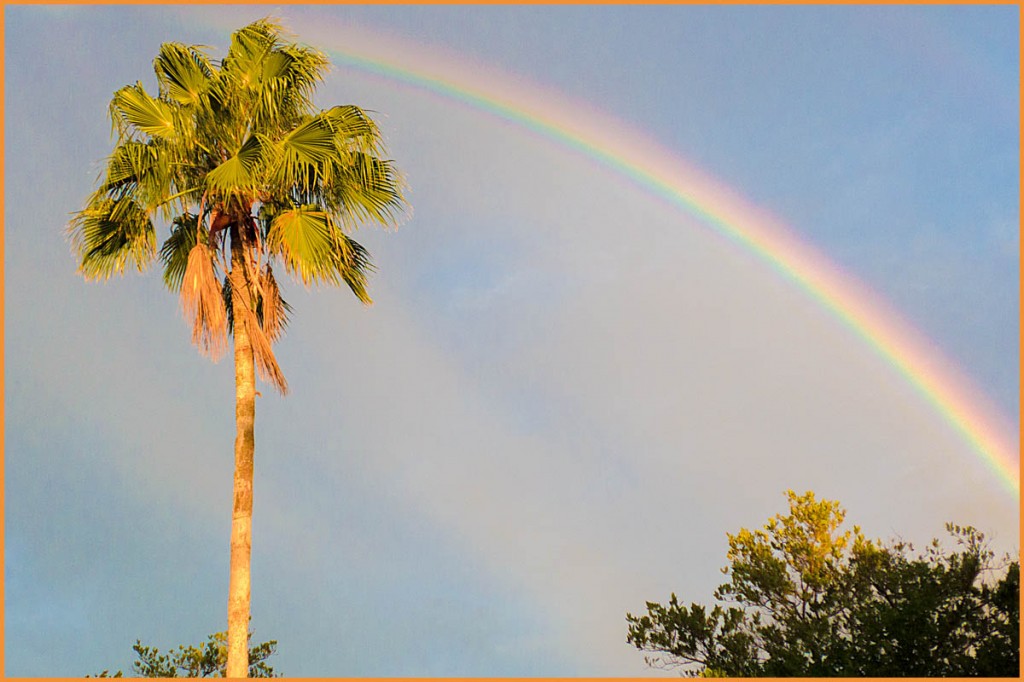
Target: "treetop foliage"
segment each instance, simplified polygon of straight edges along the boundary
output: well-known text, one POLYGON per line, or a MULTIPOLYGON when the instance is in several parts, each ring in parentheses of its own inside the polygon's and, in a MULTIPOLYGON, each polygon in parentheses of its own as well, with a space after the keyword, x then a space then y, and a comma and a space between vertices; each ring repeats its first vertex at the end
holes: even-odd
POLYGON ((718 603, 709 609, 700 604, 683 605, 673 593, 666 605, 648 601, 646 616, 627 615, 629 644, 656 655, 646 659, 651 666, 680 668, 685 676, 1019 676, 1019 564, 1008 556, 996 562, 981 533, 970 527, 946 525, 957 546, 948 551, 936 539, 920 554, 908 542, 896 541, 887 544, 866 539, 858 527, 841 531, 846 513, 836 501, 816 500, 813 491, 800 495, 788 490, 789 514, 775 516, 761 529, 728 534, 728 566, 722 570, 729 579, 713 593, 718 603))
MULTIPOLYGON (((220 632, 209 636, 206 642, 198 647, 179 645, 177 650, 163 654, 155 647, 144 646, 138 639, 133 647, 137 658, 132 665, 132 676, 148 678, 184 678, 225 677, 227 657, 226 632, 220 632)), ((270 678, 276 676, 272 667, 265 661, 277 652, 277 642, 272 640, 250 647, 249 653, 249 677, 270 678)), ((110 675, 109 670, 105 670, 94 677, 124 677, 122 670, 110 675)))
POLYGON ((288 386, 270 348, 287 324, 290 307, 281 296, 274 270, 287 272, 304 285, 347 286, 360 301, 369 305, 368 278, 374 268, 369 252, 349 234, 360 225, 394 226, 406 210, 403 178, 386 154, 382 134, 368 113, 353 104, 317 110, 312 98, 329 65, 321 51, 286 40, 283 27, 273 19, 260 19, 234 32, 226 55, 218 61, 203 46, 163 43, 153 63, 158 88, 152 95, 139 81, 116 90, 108 108, 116 143, 84 208, 73 215, 66 231, 81 274, 88 280, 105 280, 133 268, 141 272, 157 259, 163 263, 165 284, 180 295, 182 311, 193 326, 192 342, 213 360, 225 353, 235 320, 227 314, 244 316, 260 375, 285 394, 288 386), (169 227, 169 233, 158 250, 157 227, 169 227), (231 273, 240 279, 231 286, 231 273))

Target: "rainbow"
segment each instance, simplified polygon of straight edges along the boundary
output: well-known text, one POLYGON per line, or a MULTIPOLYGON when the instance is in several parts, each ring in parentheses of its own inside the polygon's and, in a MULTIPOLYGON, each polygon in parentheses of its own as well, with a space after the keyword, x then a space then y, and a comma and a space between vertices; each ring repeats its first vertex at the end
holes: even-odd
POLYGON ((824 307, 910 383, 919 395, 931 405, 985 463, 1006 490, 1019 499, 1019 456, 1013 429, 988 398, 980 393, 932 343, 899 317, 881 299, 766 212, 667 151, 655 141, 628 129, 624 124, 554 92, 503 73, 467 63, 463 57, 433 48, 427 49, 366 30, 319 24, 302 26, 302 39, 327 51, 336 65, 356 69, 463 105, 513 123, 604 166, 652 194, 694 216, 728 240, 749 251, 824 307))

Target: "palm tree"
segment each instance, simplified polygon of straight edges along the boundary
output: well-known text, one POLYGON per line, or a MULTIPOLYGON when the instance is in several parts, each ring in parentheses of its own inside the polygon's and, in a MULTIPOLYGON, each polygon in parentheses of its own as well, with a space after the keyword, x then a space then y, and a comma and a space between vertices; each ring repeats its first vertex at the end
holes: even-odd
POLYGON ((347 285, 362 302, 371 303, 365 286, 372 267, 368 252, 348 235, 360 223, 394 225, 405 206, 399 174, 383 154, 381 135, 372 120, 357 106, 338 106, 317 112, 311 96, 329 66, 325 54, 285 40, 281 25, 264 18, 234 32, 225 58, 216 61, 201 47, 165 42, 154 62, 159 93, 150 96, 140 82, 116 90, 109 108, 117 143, 84 209, 72 217, 67 231, 82 274, 87 280, 105 280, 131 266, 141 271, 160 256, 167 288, 179 292, 182 311, 192 326, 192 342, 215 361, 226 351, 228 334, 233 336, 236 390, 236 437, 228 612, 228 677, 247 676, 256 372, 285 395, 288 386, 272 349, 285 328, 291 308, 281 296, 272 267, 282 268, 304 284, 347 285), (155 220, 170 230, 157 254, 155 220))

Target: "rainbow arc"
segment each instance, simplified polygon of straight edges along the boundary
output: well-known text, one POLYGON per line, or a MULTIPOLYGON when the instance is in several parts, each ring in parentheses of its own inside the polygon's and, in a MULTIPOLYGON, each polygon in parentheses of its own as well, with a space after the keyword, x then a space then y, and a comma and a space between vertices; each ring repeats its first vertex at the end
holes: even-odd
POLYGON ((1019 454, 1013 430, 995 406, 934 346, 878 297, 775 218, 646 137, 602 113, 504 73, 470 64, 460 57, 360 30, 320 24, 303 28, 304 39, 327 50, 334 64, 382 77, 395 84, 411 87, 508 121, 610 169, 654 195, 691 214, 720 235, 752 253, 781 276, 813 298, 909 382, 914 389, 964 439, 1010 493, 1019 498, 1019 454))

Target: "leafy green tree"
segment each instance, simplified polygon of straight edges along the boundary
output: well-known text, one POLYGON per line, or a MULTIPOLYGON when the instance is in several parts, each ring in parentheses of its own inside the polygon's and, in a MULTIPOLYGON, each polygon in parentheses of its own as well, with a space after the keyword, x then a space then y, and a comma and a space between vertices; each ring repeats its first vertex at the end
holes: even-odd
POLYGON ((919 555, 909 543, 895 542, 888 545, 866 539, 857 526, 841 532, 846 513, 836 501, 816 500, 812 492, 801 495, 788 491, 790 514, 774 516, 763 529, 728 535, 730 565, 722 570, 730 579, 715 591, 716 605, 709 609, 700 604, 683 605, 673 593, 666 605, 648 601, 646 616, 627 615, 629 643, 653 655, 646 658, 651 666, 680 668, 685 675, 701 676, 1019 676, 1019 564, 1007 559, 997 566, 980 533, 970 527, 946 526, 958 544, 955 550, 944 550, 936 540, 919 555))
MULTIPOLYGON (((137 659, 132 664, 133 677, 158 678, 186 677, 191 678, 214 677, 225 677, 227 658, 227 632, 221 632, 209 636, 207 642, 199 647, 182 645, 175 651, 163 655, 157 648, 143 645, 138 639, 133 647, 137 659)), ((267 659, 276 653, 277 642, 272 640, 249 648, 248 656, 248 677, 265 678, 275 677, 273 668, 266 663, 267 659)), ((113 674, 106 670, 94 677, 124 677, 120 670, 113 674)))
POLYGON ((235 31, 225 57, 216 61, 201 47, 165 42, 154 61, 158 92, 151 96, 140 82, 116 90, 109 108, 117 142, 95 192, 68 226, 69 236, 84 278, 104 280, 131 267, 141 271, 160 256, 166 286, 180 293, 181 308, 192 327, 192 343, 215 360, 225 352, 229 335, 233 338, 236 393, 236 431, 228 612, 228 675, 242 678, 247 670, 246 632, 249 616, 255 401, 255 370, 284 395, 288 386, 271 347, 285 329, 290 308, 282 298, 274 270, 282 268, 304 284, 347 285, 360 300, 368 304, 367 275, 373 269, 368 252, 348 235, 359 223, 393 225, 405 206, 400 178, 391 162, 383 158, 381 135, 372 120, 356 105, 316 110, 311 99, 329 64, 320 51, 283 40, 283 28, 266 18, 235 31), (158 254, 156 246, 156 222, 170 228, 158 254))
POLYGON ((839 648, 846 661, 846 672, 851 675, 935 677, 940 676, 1019 676, 1019 563, 1007 559, 997 567, 993 553, 986 548, 983 535, 973 528, 947 524, 947 530, 956 541, 956 549, 944 550, 936 540, 920 555, 912 556, 913 546, 900 541, 886 548, 869 548, 857 557, 853 575, 866 597, 851 614, 849 629, 857 635, 844 640, 839 648))

